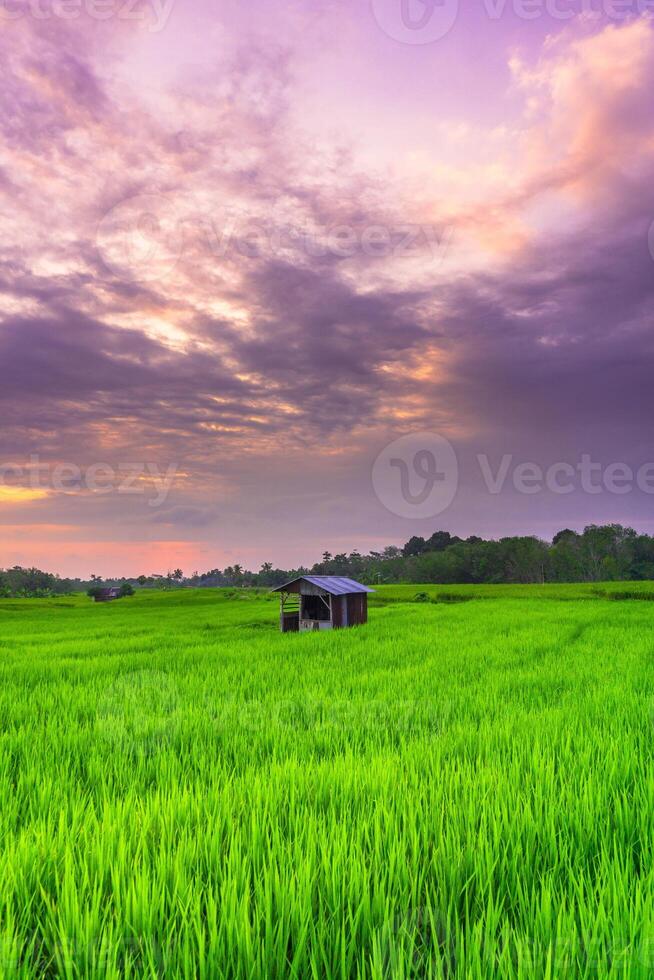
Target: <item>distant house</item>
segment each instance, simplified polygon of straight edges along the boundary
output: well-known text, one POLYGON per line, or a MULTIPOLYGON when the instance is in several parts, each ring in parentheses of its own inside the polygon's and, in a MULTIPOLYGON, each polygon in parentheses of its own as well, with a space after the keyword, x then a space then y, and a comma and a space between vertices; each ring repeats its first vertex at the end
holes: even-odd
POLYGON ((97 590, 93 597, 95 602, 107 602, 120 598, 120 587, 104 587, 97 590))
POLYGON ((339 576, 306 575, 293 580, 272 590, 280 594, 280 627, 282 632, 325 630, 365 624, 367 620, 367 595, 375 591, 352 579, 339 576))

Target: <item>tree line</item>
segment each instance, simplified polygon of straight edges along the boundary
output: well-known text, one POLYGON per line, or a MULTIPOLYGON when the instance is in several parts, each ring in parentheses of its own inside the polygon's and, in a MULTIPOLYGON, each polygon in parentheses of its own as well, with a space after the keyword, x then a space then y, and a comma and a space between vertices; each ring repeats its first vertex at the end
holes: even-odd
POLYGON ((309 568, 281 569, 266 561, 257 572, 247 570, 238 564, 185 576, 181 567, 162 574, 104 580, 95 574, 89 580, 67 579, 35 569, 14 568, 0 571, 0 597, 44 597, 83 591, 102 585, 121 585, 125 583, 144 588, 215 587, 254 587, 271 588, 301 574, 336 575, 351 577, 370 585, 387 583, 466 584, 558 583, 654 579, 654 538, 618 524, 587 526, 582 532, 566 529, 559 531, 550 543, 533 536, 504 537, 498 540, 471 536, 463 539, 440 529, 427 538, 413 536, 402 546, 391 546, 364 555, 357 552, 333 554, 325 550, 321 560, 309 568))
POLYGON ((187 582, 194 585, 262 586, 273 587, 301 574, 338 575, 351 577, 370 585, 388 583, 481 584, 500 584, 654 579, 654 538, 617 524, 603 526, 589 525, 580 533, 567 529, 558 532, 550 543, 533 536, 515 536, 492 540, 474 536, 463 539, 444 531, 436 531, 428 538, 414 536, 402 546, 392 546, 364 555, 357 552, 335 554, 324 552, 321 560, 309 568, 281 570, 266 562, 256 574, 245 570, 238 565, 193 576, 187 582))

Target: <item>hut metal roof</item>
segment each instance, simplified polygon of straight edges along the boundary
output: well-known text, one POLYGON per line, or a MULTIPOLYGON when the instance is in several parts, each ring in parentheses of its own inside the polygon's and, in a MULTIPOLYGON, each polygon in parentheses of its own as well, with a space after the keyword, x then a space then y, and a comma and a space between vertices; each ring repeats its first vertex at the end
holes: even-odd
POLYGON ((272 590, 274 592, 284 591, 289 586, 301 581, 306 581, 322 589, 329 594, 336 596, 361 593, 372 593, 376 591, 350 578, 339 576, 302 575, 272 590))

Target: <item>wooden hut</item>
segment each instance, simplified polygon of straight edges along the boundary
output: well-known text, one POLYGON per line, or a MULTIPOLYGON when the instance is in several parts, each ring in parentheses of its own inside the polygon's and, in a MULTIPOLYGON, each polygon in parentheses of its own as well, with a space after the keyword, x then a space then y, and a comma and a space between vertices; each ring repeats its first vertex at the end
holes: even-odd
POLYGON ((375 591, 349 578, 337 576, 306 575, 293 580, 271 591, 280 593, 280 627, 282 632, 325 630, 365 624, 367 620, 367 595, 375 591))
POLYGON ((115 600, 120 598, 120 587, 105 587, 98 589, 94 596, 95 602, 106 602, 115 600))

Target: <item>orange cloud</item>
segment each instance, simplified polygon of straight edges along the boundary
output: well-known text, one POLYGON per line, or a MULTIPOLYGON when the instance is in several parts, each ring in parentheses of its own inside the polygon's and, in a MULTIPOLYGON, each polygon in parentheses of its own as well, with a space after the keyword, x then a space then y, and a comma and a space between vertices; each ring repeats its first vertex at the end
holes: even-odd
POLYGON ((41 500, 47 497, 49 492, 44 489, 35 489, 18 487, 4 486, 0 486, 0 506, 4 505, 19 504, 25 503, 36 500, 41 500))

